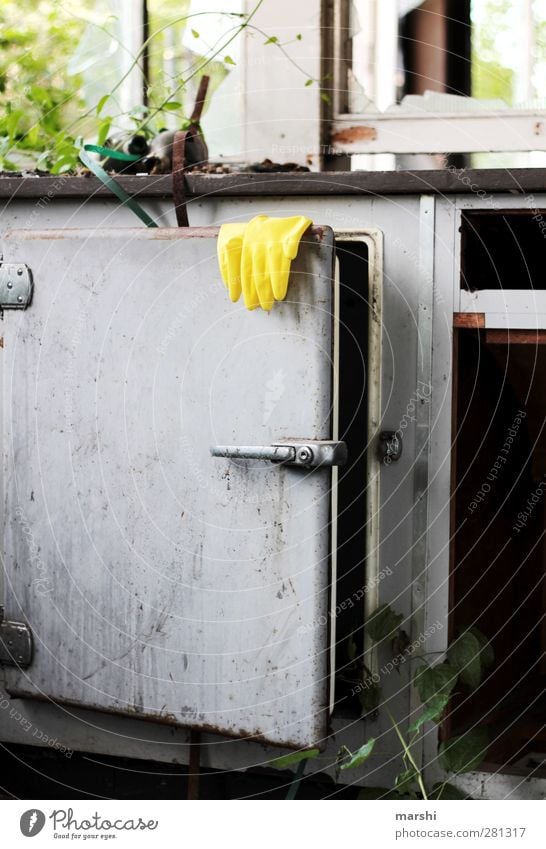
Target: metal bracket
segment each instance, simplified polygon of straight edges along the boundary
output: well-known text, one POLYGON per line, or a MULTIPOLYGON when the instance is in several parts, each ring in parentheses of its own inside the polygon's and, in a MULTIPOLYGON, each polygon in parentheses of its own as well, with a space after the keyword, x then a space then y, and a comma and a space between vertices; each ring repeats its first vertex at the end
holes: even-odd
POLYGON ((234 459, 248 459, 265 460, 284 465, 309 467, 345 465, 347 458, 347 446, 345 442, 341 442, 326 440, 310 440, 305 442, 285 441, 266 446, 236 446, 218 445, 211 448, 212 457, 222 457, 234 459))
POLYGON ((382 431, 379 436, 379 452, 381 460, 386 465, 399 460, 402 454, 402 439, 400 434, 395 431, 382 431))
POLYGON ((32 663, 33 651, 32 635, 30 629, 23 623, 4 620, 3 615, 3 608, 0 607, 0 665, 6 666, 23 667, 27 667, 32 663))
POLYGON ((0 310, 11 309, 26 309, 30 304, 32 299, 33 283, 31 270, 25 265, 21 263, 2 263, 0 265, 0 310))

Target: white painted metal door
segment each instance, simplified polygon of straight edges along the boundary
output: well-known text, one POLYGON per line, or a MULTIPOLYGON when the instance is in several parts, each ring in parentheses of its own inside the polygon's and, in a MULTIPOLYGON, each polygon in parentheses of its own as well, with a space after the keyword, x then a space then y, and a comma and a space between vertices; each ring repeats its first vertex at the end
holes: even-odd
POLYGON ((294 266, 287 300, 268 314, 230 303, 217 271, 215 228, 180 230, 13 231, 4 238, 4 261, 27 263, 34 275, 34 298, 28 310, 5 313, 3 322, 4 556, 6 575, 6 618, 29 623, 34 639, 34 658, 28 669, 8 671, 8 688, 13 693, 300 747, 318 743, 326 736, 328 705, 328 607, 330 576, 331 469, 290 468, 266 462, 211 458, 212 444, 267 445, 286 438, 323 439, 332 438, 333 232, 316 227, 303 243, 294 266))

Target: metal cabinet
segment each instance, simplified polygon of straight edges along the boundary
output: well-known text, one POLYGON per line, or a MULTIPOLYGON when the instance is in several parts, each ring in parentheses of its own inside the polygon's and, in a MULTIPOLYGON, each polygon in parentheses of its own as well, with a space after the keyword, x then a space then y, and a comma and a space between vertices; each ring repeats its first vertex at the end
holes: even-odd
POLYGON ((296 747, 325 743, 330 698, 328 610, 330 590, 332 464, 338 462, 327 441, 321 464, 314 464, 323 440, 331 440, 334 412, 332 363, 335 327, 332 229, 316 228, 305 240, 293 269, 289 298, 270 313, 250 312, 229 300, 216 267, 216 229, 13 231, 4 236, 4 261, 30 268, 35 289, 28 309, 4 314, 4 554, 6 577, 5 619, 27 623, 35 645, 28 670, 8 669, 6 684, 12 696, 40 699, 296 747), (211 446, 290 446, 298 444, 297 463, 285 462, 292 448, 278 448, 280 461, 211 455, 211 446))

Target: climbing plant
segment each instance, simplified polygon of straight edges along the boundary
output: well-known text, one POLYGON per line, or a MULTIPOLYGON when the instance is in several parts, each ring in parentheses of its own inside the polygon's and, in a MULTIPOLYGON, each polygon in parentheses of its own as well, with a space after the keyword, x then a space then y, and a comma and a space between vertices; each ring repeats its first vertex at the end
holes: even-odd
MULTIPOLYGON (((389 643, 392 649, 393 669, 406 662, 414 664, 410 685, 417 692, 422 708, 404 732, 386 707, 390 723, 400 744, 401 767, 392 787, 365 787, 360 792, 360 799, 465 799, 469 797, 450 782, 451 778, 476 769, 484 758, 488 745, 488 731, 482 727, 475 727, 441 742, 437 754, 438 763, 446 776, 443 781, 427 787, 424 773, 416 753, 416 745, 427 723, 441 724, 450 701, 460 687, 467 692, 475 690, 481 683, 487 670, 494 664, 494 654, 490 641, 475 626, 462 630, 449 645, 443 656, 431 658, 425 654, 415 654, 402 627, 403 614, 395 612, 388 604, 382 604, 369 617, 365 630, 373 645, 389 643)), ((360 701, 363 715, 373 718, 381 708, 381 688, 377 679, 364 664, 358 655, 354 641, 350 640, 348 646, 348 662, 346 672, 360 701)), ((355 752, 343 745, 339 751, 337 765, 339 771, 351 770, 362 766, 374 752, 377 740, 371 736, 355 752)), ((271 763, 277 768, 285 768, 297 763, 298 769, 288 792, 294 794, 294 783, 300 784, 307 761, 318 754, 317 750, 307 750, 282 757, 271 763)))
MULTIPOLYGON (((362 798, 407 798, 440 799, 467 798, 449 781, 449 777, 472 771, 482 761, 488 746, 487 730, 479 726, 441 742, 438 752, 438 761, 447 776, 446 780, 430 788, 425 787, 425 778, 413 751, 426 723, 442 723, 450 700, 459 687, 471 692, 480 685, 486 671, 494 664, 494 654, 490 641, 474 626, 460 632, 449 645, 443 657, 430 661, 425 654, 414 655, 401 627, 403 615, 394 611, 388 604, 383 604, 372 613, 366 626, 367 635, 375 645, 389 641, 394 650, 393 659, 398 662, 413 661, 416 667, 413 671, 411 686, 415 688, 421 703, 421 709, 404 734, 389 711, 390 721, 401 746, 402 771, 396 776, 394 788, 367 788, 362 791, 362 798), (406 646, 402 654, 397 650, 400 645, 406 646)), ((355 753, 344 747, 339 752, 340 769, 351 769, 361 765, 374 751, 375 739, 371 738, 355 753)), ((381 692, 378 684, 374 683, 374 705, 380 705, 381 692)), ((363 684, 369 680, 370 674, 366 669, 363 684)), ((366 702, 363 706, 365 713, 369 706, 366 702)), ((349 657, 354 649, 350 646, 349 657)))

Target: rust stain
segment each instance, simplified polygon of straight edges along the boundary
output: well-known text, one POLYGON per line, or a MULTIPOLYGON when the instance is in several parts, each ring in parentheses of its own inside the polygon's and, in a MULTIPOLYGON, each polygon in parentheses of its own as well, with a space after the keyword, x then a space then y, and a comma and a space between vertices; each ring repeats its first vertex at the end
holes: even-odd
MULTIPOLYGON (((62 706, 66 705, 74 707, 95 710, 115 716, 184 729, 192 729, 229 738, 259 743, 276 748, 284 748, 300 750, 305 746, 301 740, 287 740, 283 741, 273 740, 259 731, 254 732, 241 729, 225 728, 220 725, 215 725, 203 722, 199 713, 197 721, 190 722, 179 719, 172 713, 162 713, 163 708, 159 712, 141 713, 138 706, 128 704, 125 710, 108 706, 98 705, 75 698, 69 699, 53 698, 23 687, 9 692, 24 697, 31 697, 37 701, 50 703, 62 706)), ((325 749, 327 732, 324 730, 319 734, 317 730, 317 742, 313 743, 321 752, 325 749)), ((325 716, 326 708, 319 708, 321 715, 325 716)))
POLYGON ((373 127, 359 125, 346 128, 332 135, 332 140, 334 143, 347 144, 364 141, 374 141, 377 137, 377 130, 373 127))
POLYGON ((0 337, 0 348, 3 348, 4 346, 4 341, 3 337, 0 337))

